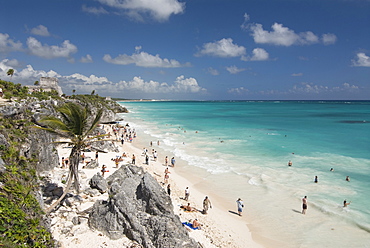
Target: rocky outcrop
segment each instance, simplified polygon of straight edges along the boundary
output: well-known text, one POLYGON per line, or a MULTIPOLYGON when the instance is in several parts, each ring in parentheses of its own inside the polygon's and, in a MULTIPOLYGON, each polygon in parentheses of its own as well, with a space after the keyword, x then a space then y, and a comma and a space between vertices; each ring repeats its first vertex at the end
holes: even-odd
POLYGON ((178 216, 174 214, 171 199, 152 176, 148 173, 144 173, 143 169, 132 165, 128 165, 119 169, 107 179, 109 187, 109 199, 97 201, 93 207, 89 217, 89 226, 102 232, 113 239, 118 239, 124 236, 136 241, 144 247, 150 248, 154 247, 158 248, 195 247, 200 247, 196 241, 189 237, 178 216))
POLYGON ((106 181, 104 177, 99 173, 98 173, 92 177, 89 182, 89 184, 92 189, 97 189, 100 193, 104 193, 108 190, 108 186, 106 181))

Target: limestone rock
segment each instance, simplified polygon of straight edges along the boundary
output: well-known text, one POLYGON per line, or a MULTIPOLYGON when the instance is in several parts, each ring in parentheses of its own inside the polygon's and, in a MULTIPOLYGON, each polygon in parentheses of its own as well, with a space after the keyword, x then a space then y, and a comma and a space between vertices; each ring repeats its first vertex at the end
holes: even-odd
POLYGON ((105 178, 99 173, 98 173, 92 177, 89 182, 89 184, 92 189, 96 189, 99 190, 100 193, 104 193, 108 190, 108 186, 105 178))
POLYGON ((200 247, 193 239, 189 237, 178 216, 174 215, 171 199, 153 177, 149 173, 144 173, 143 169, 132 165, 125 166, 127 167, 122 167, 110 176, 107 180, 110 187, 109 194, 110 198, 105 201, 100 200, 95 203, 89 217, 89 226, 102 232, 106 235, 113 239, 118 239, 126 235, 129 239, 134 240, 146 248, 189 247, 193 248, 200 247))

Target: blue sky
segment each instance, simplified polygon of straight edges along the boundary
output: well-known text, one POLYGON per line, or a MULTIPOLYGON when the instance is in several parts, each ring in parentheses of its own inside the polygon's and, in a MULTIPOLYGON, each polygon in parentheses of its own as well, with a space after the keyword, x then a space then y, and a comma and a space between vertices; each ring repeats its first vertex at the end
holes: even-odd
POLYGON ((25 85, 31 85, 42 76, 57 77, 64 92, 70 95, 73 89, 78 93, 91 93, 94 89, 99 95, 128 98, 218 100, 370 100, 370 0, 183 0, 29 0, 0 1, 0 78, 25 85), (6 73, 11 68, 16 71, 11 79, 6 73))

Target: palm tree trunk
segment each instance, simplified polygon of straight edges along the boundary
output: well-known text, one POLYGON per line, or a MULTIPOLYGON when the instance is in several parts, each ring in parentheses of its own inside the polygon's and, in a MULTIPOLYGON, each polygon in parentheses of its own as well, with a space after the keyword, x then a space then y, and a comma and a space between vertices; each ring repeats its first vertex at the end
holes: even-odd
POLYGON ((81 192, 80 191, 79 177, 78 173, 78 169, 80 158, 80 154, 81 148, 78 146, 74 146, 72 149, 69 159, 70 161, 70 173, 71 173, 74 180, 74 187, 77 193, 81 192))
POLYGON ((70 169, 69 174, 67 184, 66 188, 65 188, 63 193, 61 197, 56 201, 47 209, 45 210, 46 214, 48 214, 54 210, 57 205, 59 205, 59 204, 64 198, 69 191, 70 188, 72 184, 73 178, 71 171, 70 169))
POLYGON ((69 172, 67 184, 61 197, 50 206, 45 212, 48 214, 54 210, 57 205, 61 202, 69 191, 71 186, 72 186, 72 182, 74 182, 74 187, 78 194, 80 191, 78 169, 80 156, 80 152, 81 148, 74 146, 70 154, 69 159, 70 163, 69 164, 69 172))

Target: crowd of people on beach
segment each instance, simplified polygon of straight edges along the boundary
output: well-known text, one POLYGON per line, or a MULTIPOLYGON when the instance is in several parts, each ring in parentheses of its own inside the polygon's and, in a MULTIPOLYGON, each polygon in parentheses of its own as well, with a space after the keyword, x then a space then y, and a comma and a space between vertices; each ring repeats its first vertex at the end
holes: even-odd
MULTIPOLYGON (((125 126, 114 124, 106 124, 101 126, 105 133, 104 134, 98 133, 98 136, 106 140, 111 140, 115 145, 120 143, 123 147, 126 141, 132 143, 137 136, 135 129, 126 124, 125 126)), ((202 203, 202 210, 192 206, 190 202, 190 188, 186 187, 184 191, 184 197, 179 199, 185 200, 186 204, 181 205, 180 208, 187 212, 200 213, 204 215, 207 215, 210 208, 212 208, 212 204, 208 196, 205 196, 202 203)), ((166 190, 167 194, 171 196, 170 169, 175 167, 176 163, 175 157, 165 156, 163 164, 162 164, 165 168, 162 181, 160 183, 166 190)), ((130 164, 136 165, 137 159, 134 153, 129 159, 127 152, 123 152, 122 155, 117 154, 116 156, 111 158, 111 160, 114 164, 114 168, 119 168, 119 164, 130 159, 130 164)), ((153 148, 150 153, 147 148, 143 148, 142 156, 144 161, 143 165, 149 166, 150 161, 156 162, 158 159, 158 152, 153 148)), ((83 168, 85 168, 85 164, 89 164, 93 161, 98 164, 99 160, 99 151, 95 151, 95 154, 90 157, 85 155, 83 151, 80 156, 80 163, 84 164, 83 168)), ((196 218, 183 223, 184 226, 193 230, 201 229, 202 224, 196 218)), ((244 208, 243 202, 240 198, 236 201, 237 205, 238 215, 242 217, 243 206, 244 208)), ((103 178, 109 171, 107 164, 102 164, 100 171, 103 178)), ((62 157, 62 164, 61 168, 68 168, 69 160, 66 158, 62 157)), ((148 146, 153 147, 153 142, 151 140, 148 146)), ((156 143, 157 146, 161 145, 159 140, 156 143)))

